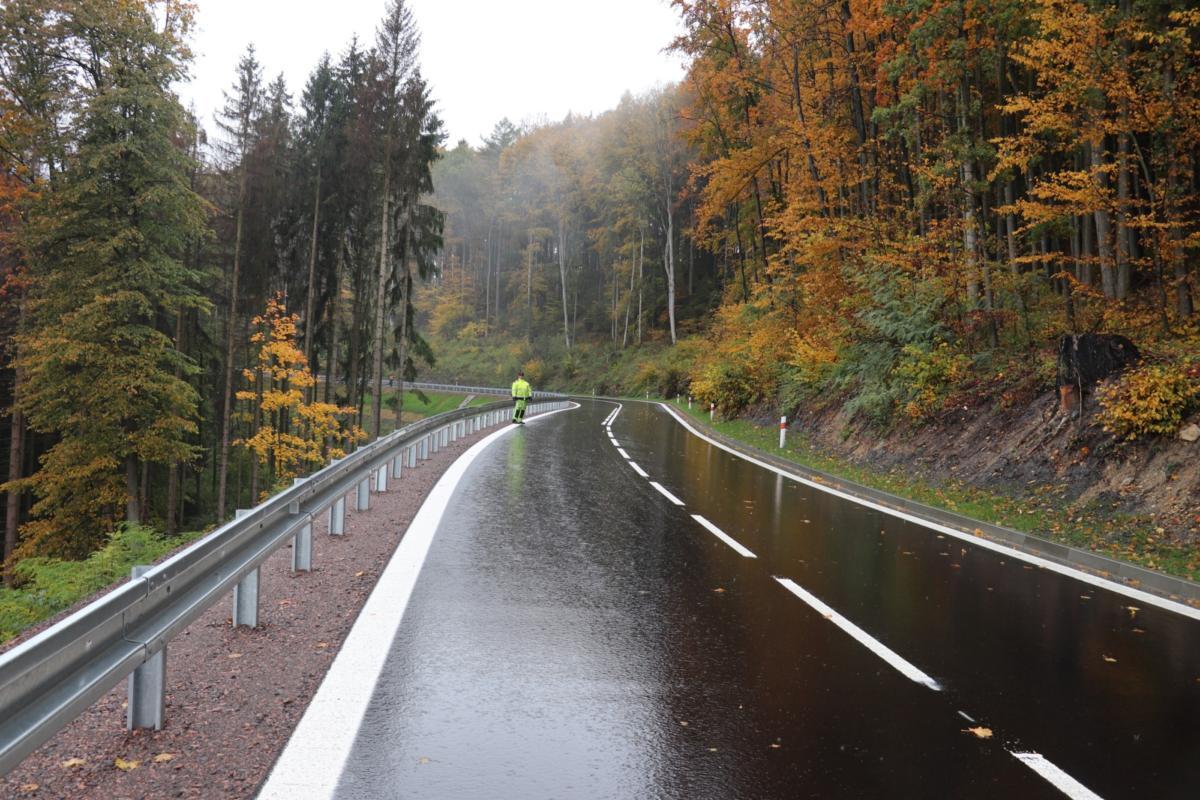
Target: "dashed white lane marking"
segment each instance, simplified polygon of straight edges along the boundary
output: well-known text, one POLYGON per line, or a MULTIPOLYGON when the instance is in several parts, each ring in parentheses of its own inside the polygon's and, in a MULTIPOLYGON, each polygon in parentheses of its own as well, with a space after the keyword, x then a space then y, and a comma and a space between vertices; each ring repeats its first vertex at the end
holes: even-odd
POLYGON ((651 481, 651 485, 666 498, 677 506, 685 506, 684 502, 678 498, 656 481, 651 481))
MULTIPOLYGON (((333 798, 346 762, 399 626, 403 623, 406 607, 440 523, 458 484, 474 460, 491 444, 516 429, 515 425, 500 428, 472 446, 447 469, 426 498, 376 584, 312 700, 259 793, 258 800, 326 800, 333 798)), ((575 405, 529 418, 530 425, 559 412, 579 408, 575 405)))
POLYGON ((630 458, 627 452, 623 448, 617 447, 617 450, 620 455, 627 460, 630 458))
POLYGON ((935 691, 942 691, 938 682, 841 615, 826 604, 790 579, 776 577, 775 579, 784 587, 809 605, 823 616, 911 680, 921 684, 935 691))
POLYGON ((629 459, 629 464, 634 470, 638 475, 644 478, 649 478, 648 474, 635 462, 629 459))
POLYGON ((854 503, 956 538, 971 543, 976 546, 1011 557, 1106 590, 1123 595, 1150 605, 1195 619, 1200 621, 1200 609, 1087 573, 1025 552, 1008 545, 988 540, 942 524, 875 503, 803 477, 738 451, 701 433, 666 404, 659 404, 688 431, 699 438, 735 456, 801 484, 811 487, 854 503))
POLYGON ((976 720, 964 712, 960 710, 956 712, 968 722, 974 723, 976 720))
POLYGON ((1022 752, 1010 751, 1013 756, 1019 760, 1073 800, 1102 800, 1102 798, 1040 754, 1035 752, 1022 752))
POLYGON ((725 533, 716 526, 701 515, 694 514, 692 518, 745 558, 756 558, 755 554, 725 533))

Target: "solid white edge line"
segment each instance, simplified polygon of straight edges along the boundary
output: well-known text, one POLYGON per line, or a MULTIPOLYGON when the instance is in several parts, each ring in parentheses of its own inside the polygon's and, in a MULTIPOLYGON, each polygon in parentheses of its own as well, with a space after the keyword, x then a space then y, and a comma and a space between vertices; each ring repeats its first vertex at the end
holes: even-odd
POLYGON ((745 558, 756 558, 755 554, 718 528, 718 527, 702 516, 694 513, 692 518, 745 558))
POLYGON ((737 457, 799 483, 860 505, 953 537, 985 549, 1012 557, 1057 573, 1162 609, 1200 620, 1200 609, 1113 581, 1027 553, 1009 545, 973 535, 931 520, 881 505, 798 475, 736 450, 701 433, 666 404, 660 404, 688 431, 699 438, 737 457))
POLYGON ((635 462, 629 459, 628 463, 640 477, 647 478, 649 477, 647 473, 635 462))
POLYGON ((630 458, 627 452, 623 448, 617 447, 617 451, 621 456, 627 460, 630 458))
POLYGON ((816 597, 790 579, 777 577, 775 580, 831 622, 912 681, 919 683, 934 691, 942 691, 938 682, 911 663, 867 633, 816 597))
POLYGON ((1009 751, 1012 755, 1073 800, 1103 800, 1100 796, 1086 787, 1074 778, 1040 754, 1035 752, 1025 752, 1009 751))
MULTIPOLYGON (((489 445, 518 428, 508 424, 479 441, 459 457, 440 478, 422 504, 373 589, 309 705, 259 793, 258 800, 328 800, 333 797, 374 690, 437 529, 454 492, 470 465, 489 445)), ((574 403, 569 407, 530 417, 529 424, 560 412, 580 408, 574 403)))
POLYGON ((677 506, 685 506, 684 502, 678 498, 656 481, 650 481, 651 485, 665 497, 677 506))

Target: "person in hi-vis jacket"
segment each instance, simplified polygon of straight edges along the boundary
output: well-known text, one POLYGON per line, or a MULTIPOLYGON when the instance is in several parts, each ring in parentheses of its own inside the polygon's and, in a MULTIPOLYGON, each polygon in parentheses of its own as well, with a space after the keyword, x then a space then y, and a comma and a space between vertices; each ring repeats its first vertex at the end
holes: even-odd
POLYGON ((523 372, 519 372, 517 378, 513 383, 511 388, 512 396, 515 406, 512 421, 515 424, 525 424, 523 419, 528 401, 532 396, 532 389, 530 384, 525 380, 523 372))

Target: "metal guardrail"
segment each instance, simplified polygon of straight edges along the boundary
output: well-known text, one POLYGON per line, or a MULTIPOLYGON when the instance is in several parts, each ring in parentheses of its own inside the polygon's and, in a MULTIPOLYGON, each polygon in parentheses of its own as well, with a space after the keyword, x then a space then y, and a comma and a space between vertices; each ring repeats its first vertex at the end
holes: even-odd
MULTIPOLYGON (((376 491, 386 491, 387 481, 460 437, 510 420, 513 408, 505 402, 447 412, 415 422, 340 459, 252 509, 237 511, 237 517, 157 566, 135 568, 132 580, 0 656, 0 775, 6 773, 128 675, 127 727, 163 727, 166 648, 171 639, 232 589, 234 625, 257 626, 259 567, 267 558, 288 541, 293 541, 292 570, 311 570, 312 522, 320 512, 328 512, 330 535, 343 533, 346 495, 354 491, 359 511, 369 508, 372 480, 376 491)), ((567 406, 566 400, 530 404, 529 416, 567 406)))
MULTIPOLYGON (((419 382, 406 382, 403 386, 426 391, 449 393, 458 393, 508 397, 511 390, 501 387, 482 387, 453 384, 446 384, 419 382)), ((564 398, 567 396, 559 393, 540 391, 533 391, 533 399, 564 398)))

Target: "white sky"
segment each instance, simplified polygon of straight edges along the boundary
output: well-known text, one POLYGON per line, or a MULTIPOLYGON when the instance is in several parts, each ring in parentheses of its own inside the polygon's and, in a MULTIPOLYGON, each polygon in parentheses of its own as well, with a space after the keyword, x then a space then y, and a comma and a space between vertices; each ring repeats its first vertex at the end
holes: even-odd
MULTIPOLYGON (((668 0, 408 0, 422 34, 421 65, 430 84, 451 146, 462 137, 475 145, 505 115, 515 122, 539 118, 560 119, 569 111, 586 114, 613 108, 625 90, 639 92, 683 77, 681 58, 662 52, 682 27, 668 0)), ((194 103, 203 125, 213 132, 212 114, 222 103, 222 91, 232 84, 235 64, 248 43, 254 42, 267 82, 282 71, 297 105, 307 77, 325 49, 336 59, 356 32, 361 43, 371 46, 386 0, 198 0, 197 30, 193 36, 192 81, 180 89, 184 104, 194 103)))

